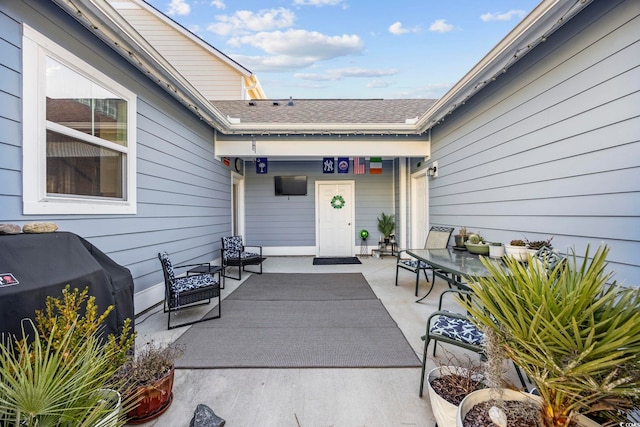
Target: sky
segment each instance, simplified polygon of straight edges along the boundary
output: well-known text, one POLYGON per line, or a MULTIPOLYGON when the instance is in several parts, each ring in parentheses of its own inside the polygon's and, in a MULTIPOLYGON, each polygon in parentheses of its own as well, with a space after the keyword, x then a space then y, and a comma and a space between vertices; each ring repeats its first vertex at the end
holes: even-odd
POLYGON ((258 76, 267 99, 331 99, 366 99, 440 98, 497 44, 538 4, 538 0, 146 0, 152 5, 258 76))

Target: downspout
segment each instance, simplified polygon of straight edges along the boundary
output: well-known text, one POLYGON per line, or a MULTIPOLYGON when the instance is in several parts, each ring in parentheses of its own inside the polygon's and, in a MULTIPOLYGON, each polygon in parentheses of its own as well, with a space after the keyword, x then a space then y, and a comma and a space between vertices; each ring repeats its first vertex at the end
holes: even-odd
POLYGON ((407 178, 407 166, 408 158, 404 157, 399 158, 399 169, 398 173, 399 179, 399 186, 398 190, 399 196, 399 207, 398 222, 397 220, 398 227, 396 239, 399 247, 408 247, 407 232, 408 228, 407 225, 409 218, 407 206, 408 191, 407 178))

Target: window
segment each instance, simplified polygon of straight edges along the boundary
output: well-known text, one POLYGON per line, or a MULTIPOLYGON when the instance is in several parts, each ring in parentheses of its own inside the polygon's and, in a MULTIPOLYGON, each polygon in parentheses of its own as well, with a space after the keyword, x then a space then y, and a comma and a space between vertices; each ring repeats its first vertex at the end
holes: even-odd
POLYGON ((23 162, 24 214, 136 214, 135 160, 136 110, 136 97, 133 93, 37 32, 25 25, 23 42, 23 162))

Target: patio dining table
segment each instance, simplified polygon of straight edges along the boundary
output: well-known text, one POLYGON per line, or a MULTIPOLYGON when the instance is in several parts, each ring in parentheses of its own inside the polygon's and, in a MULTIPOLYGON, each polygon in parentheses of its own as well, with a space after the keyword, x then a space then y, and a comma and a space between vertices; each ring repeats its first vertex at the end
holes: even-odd
MULTIPOLYGON (((413 249, 407 250, 407 254, 415 258, 428 264, 433 268, 435 275, 446 281, 450 284, 464 290, 469 290, 466 284, 471 277, 476 276, 486 276, 490 274, 487 269, 480 260, 480 256, 475 254, 470 253, 466 250, 462 251, 450 247, 442 249, 413 249)), ((428 294, 415 301, 420 303, 428 294)))

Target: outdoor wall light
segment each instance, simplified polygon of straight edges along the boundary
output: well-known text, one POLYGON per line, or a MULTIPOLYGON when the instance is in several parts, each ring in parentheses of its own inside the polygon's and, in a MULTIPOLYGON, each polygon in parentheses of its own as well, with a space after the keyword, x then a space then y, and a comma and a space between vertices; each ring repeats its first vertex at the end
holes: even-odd
POLYGON ((438 168, 437 161, 435 162, 433 162, 429 168, 427 170, 427 175, 431 177, 437 177, 438 175, 438 168))

